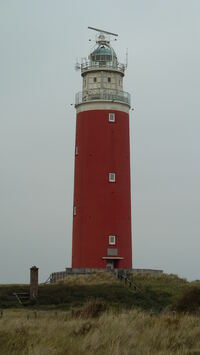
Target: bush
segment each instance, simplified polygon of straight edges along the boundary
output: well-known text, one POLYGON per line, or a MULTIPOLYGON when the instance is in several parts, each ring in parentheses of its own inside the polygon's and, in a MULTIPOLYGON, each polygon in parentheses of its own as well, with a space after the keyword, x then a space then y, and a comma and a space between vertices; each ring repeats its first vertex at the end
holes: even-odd
POLYGON ((179 312, 199 313, 200 311, 200 287, 191 287, 183 292, 182 294, 176 302, 173 308, 179 312))

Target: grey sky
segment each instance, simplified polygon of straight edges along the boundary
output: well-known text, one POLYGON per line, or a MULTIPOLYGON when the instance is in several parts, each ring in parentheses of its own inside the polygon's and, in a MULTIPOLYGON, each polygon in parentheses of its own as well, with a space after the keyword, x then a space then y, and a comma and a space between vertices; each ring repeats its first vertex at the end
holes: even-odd
POLYGON ((88 25, 119 33, 119 39, 113 45, 121 61, 125 61, 125 50, 129 48, 129 65, 124 82, 124 90, 130 92, 135 110, 131 119, 132 208, 133 238, 133 267, 150 268, 162 268, 167 272, 172 272, 191 279, 200 278, 200 219, 199 215, 200 195, 200 143, 199 139, 200 123, 200 68, 199 23, 200 0, 137 0, 123 1, 11 0, 0 0, 0 215, 0 283, 27 282, 29 278, 29 267, 35 264, 40 268, 40 280, 44 281, 50 273, 71 265, 71 251, 75 110, 70 104, 74 102, 74 94, 81 89, 81 75, 73 70, 77 58, 88 56, 92 44, 87 39, 95 37, 93 32, 86 29, 88 25))

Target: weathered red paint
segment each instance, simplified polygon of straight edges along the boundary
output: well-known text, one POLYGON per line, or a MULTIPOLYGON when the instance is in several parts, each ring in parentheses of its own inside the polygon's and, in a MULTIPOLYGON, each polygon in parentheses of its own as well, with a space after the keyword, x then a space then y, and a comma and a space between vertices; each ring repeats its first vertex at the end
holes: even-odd
POLYGON ((131 224, 130 164, 129 129, 129 116, 126 112, 111 110, 89 110, 77 114, 76 131, 76 145, 78 148, 78 155, 75 155, 74 199, 74 206, 76 206, 76 215, 73 216, 73 231, 72 268, 106 268, 106 260, 101 258, 107 256, 107 248, 118 248, 118 257, 123 257, 124 259, 115 261, 115 268, 132 268, 131 224), (108 176, 109 172, 116 172, 116 183, 109 182, 108 176), (110 246, 109 244, 109 235, 116 235, 116 246, 110 246), (114 112, 116 120, 114 124, 108 121, 109 112, 114 112))

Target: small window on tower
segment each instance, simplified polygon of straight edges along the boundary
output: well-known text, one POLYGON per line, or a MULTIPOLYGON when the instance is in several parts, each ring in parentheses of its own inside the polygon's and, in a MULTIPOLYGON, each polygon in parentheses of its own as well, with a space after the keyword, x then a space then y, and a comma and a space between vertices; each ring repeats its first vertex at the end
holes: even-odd
POLYGON ((96 82, 97 80, 97 78, 95 76, 93 79, 93 82, 96 82))
POLYGON ((111 80, 111 77, 108 77, 108 81, 110 84, 111 80))
POLYGON ((115 114, 113 113, 109 113, 109 122, 115 122, 115 114))
POLYGON ((116 240, 115 236, 111 235, 109 237, 109 245, 115 245, 116 244, 116 240))
POLYGON ((76 209, 76 206, 75 207, 74 205, 73 214, 75 217, 77 213, 76 209))
POLYGON ((76 146, 75 149, 75 155, 78 155, 78 146, 76 146))
POLYGON ((115 173, 114 172, 110 172, 109 175, 109 182, 115 182, 116 180, 115 173))

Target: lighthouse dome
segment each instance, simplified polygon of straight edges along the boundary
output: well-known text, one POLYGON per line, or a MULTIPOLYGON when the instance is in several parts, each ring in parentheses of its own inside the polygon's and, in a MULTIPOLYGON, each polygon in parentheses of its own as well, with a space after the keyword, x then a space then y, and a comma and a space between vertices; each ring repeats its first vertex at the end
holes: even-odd
POLYGON ((105 66, 107 65, 112 66, 116 66, 117 64, 117 57, 115 51, 111 48, 107 46, 103 45, 101 45, 95 49, 90 55, 90 57, 92 64, 101 66, 105 66))

